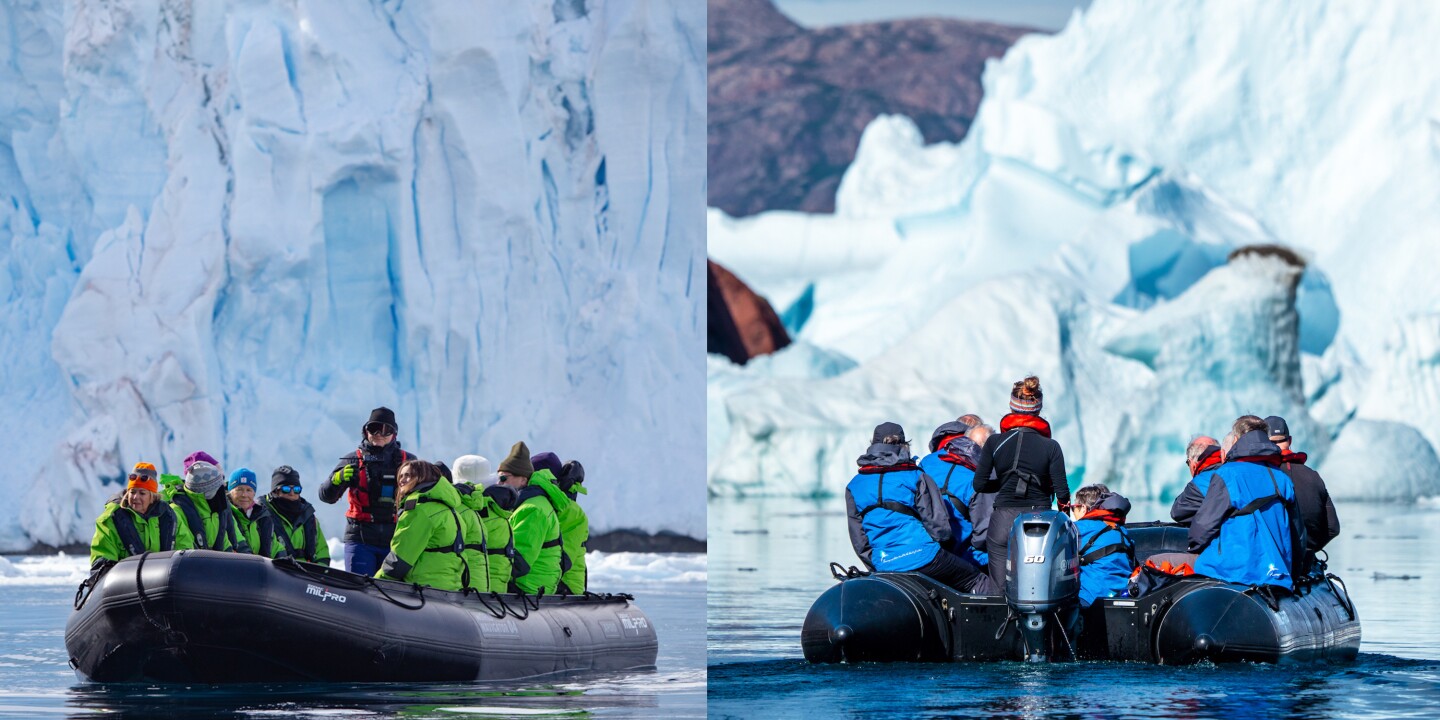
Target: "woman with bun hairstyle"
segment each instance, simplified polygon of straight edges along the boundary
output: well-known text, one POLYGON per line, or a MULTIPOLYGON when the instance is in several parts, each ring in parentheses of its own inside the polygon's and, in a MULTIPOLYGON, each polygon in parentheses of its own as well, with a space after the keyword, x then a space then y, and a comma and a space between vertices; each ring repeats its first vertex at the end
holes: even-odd
POLYGON ((1044 402, 1038 378, 1030 376, 1014 384, 1010 400, 1011 412, 1000 420, 1000 433, 992 435, 984 442, 975 471, 974 487, 977 493, 996 493, 986 541, 989 558, 988 569, 991 579, 1004 593, 1007 571, 1009 534, 1016 518, 1022 513, 1051 509, 1052 498, 1058 499, 1062 507, 1069 504, 1070 496, 1063 453, 1059 444, 1052 439, 1049 423, 1039 416, 1044 402))

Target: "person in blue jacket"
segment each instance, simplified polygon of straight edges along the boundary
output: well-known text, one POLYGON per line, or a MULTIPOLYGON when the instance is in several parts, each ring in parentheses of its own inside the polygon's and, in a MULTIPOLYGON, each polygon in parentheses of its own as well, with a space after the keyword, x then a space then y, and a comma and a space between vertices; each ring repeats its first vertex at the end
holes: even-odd
POLYGON ((934 480, 945 500, 950 519, 952 539, 949 549, 954 553, 968 558, 977 565, 986 565, 986 555, 975 550, 972 544, 974 529, 969 505, 975 494, 973 484, 974 470, 979 457, 980 446, 966 436, 971 428, 959 422, 950 422, 939 426, 931 440, 931 453, 920 460, 919 468, 934 480))
POLYGON ((1079 535, 1080 601, 1082 607, 1090 607, 1096 599, 1107 597, 1124 597, 1132 574, 1137 565, 1133 543, 1123 525, 1131 507, 1129 500, 1100 484, 1091 484, 1077 490, 1069 507, 1069 513, 1079 535))
POLYGON ((1188 542, 1189 553, 1199 553, 1192 566, 1195 573, 1228 582, 1254 586, 1271 585, 1293 591, 1294 536, 1296 523, 1293 511, 1295 499, 1293 481, 1279 468, 1282 458, 1280 448, 1270 440, 1267 426, 1258 417, 1244 416, 1238 419, 1232 432, 1236 439, 1225 455, 1225 462, 1209 473, 1203 502, 1191 520, 1188 542))
POLYGON ((868 451, 858 459, 859 472, 846 487, 846 500, 850 539, 858 557, 872 570, 883 572, 919 572, 966 593, 996 594, 987 575, 972 562, 944 549, 953 540, 944 498, 933 480, 918 468, 900 424, 886 422, 876 427, 868 451))

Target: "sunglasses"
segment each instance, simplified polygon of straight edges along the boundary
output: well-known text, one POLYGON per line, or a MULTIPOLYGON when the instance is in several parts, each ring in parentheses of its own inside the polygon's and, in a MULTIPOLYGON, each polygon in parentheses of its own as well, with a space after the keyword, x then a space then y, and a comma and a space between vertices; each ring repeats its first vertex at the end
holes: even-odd
POLYGON ((382 436, 391 436, 395 434, 396 430, 394 427, 383 423, 369 423, 364 428, 366 433, 382 436))
POLYGON ((274 488, 281 493, 300 493, 302 489, 301 485, 281 485, 274 488))

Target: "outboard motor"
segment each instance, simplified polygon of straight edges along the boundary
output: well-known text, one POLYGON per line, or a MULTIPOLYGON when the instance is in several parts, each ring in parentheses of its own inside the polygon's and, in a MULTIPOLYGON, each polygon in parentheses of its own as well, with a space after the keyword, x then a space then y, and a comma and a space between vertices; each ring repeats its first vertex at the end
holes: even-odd
POLYGON ((1014 613, 1020 616, 1020 628, 1025 645, 1027 662, 1042 662, 1047 660, 1046 617, 1064 611, 1073 618, 1060 629, 1073 637, 1073 620, 1079 595, 1078 535, 1074 526, 1061 512, 1049 510, 1021 514, 1015 521, 1010 531, 1007 580, 1005 591, 1008 604, 1014 613))

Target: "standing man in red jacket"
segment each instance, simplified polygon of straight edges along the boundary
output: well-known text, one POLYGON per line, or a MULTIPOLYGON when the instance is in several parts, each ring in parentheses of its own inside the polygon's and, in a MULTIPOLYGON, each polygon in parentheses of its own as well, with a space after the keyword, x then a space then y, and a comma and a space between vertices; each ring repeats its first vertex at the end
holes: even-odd
POLYGON ((397 436, 398 428, 393 410, 380 406, 372 411, 368 420, 362 427, 362 441, 354 452, 341 457, 328 482, 321 485, 318 495, 323 502, 334 504, 348 489, 349 507, 346 513, 347 523, 343 538, 346 570, 366 576, 374 576, 389 551, 396 521, 397 474, 400 465, 413 457, 401 449, 397 436))

